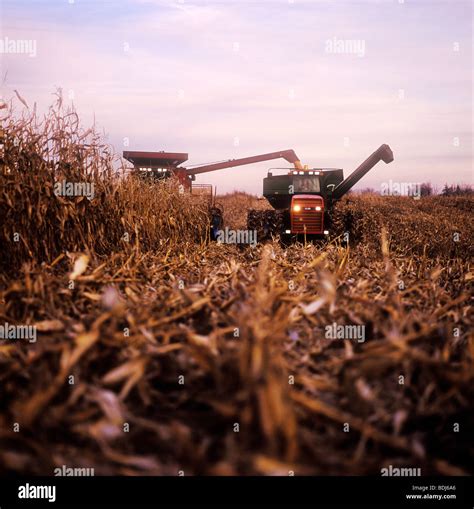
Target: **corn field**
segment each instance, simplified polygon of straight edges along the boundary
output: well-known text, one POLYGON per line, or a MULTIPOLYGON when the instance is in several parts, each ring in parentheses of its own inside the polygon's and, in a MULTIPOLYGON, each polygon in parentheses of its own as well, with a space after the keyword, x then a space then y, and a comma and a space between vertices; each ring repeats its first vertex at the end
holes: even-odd
MULTIPOLYGON (((277 238, 258 243, 256 247, 210 242, 206 202, 180 192, 175 181, 148 184, 121 170, 120 160, 95 129, 83 129, 75 112, 62 107, 60 96, 43 119, 33 112, 20 116, 8 108, 3 110, 0 174, 0 324, 35 326, 36 340, 0 338, 0 473, 52 475, 56 466, 94 467, 96 475, 277 475, 378 475, 386 465, 420 467, 424 475, 460 475, 473 473, 474 344, 472 303, 474 218, 472 197, 382 197, 374 194, 350 195, 337 204, 334 234, 327 243, 298 242, 284 247, 277 238), (64 181, 93 183, 94 198, 59 196, 55 185, 64 181), (344 324, 363 327, 364 335, 352 340, 330 336, 329 332, 344 324)), ((244 229, 247 208, 266 209, 266 203, 242 192, 217 198, 224 208, 226 226, 244 229)))

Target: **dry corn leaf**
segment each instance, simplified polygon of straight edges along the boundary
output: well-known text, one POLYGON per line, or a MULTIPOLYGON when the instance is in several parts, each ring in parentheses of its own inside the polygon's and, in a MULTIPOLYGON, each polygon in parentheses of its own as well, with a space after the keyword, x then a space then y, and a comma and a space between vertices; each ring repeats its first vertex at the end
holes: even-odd
POLYGON ((53 332, 60 331, 64 330, 65 326, 63 322, 59 320, 55 319, 53 320, 44 320, 40 322, 36 322, 34 325, 39 332, 53 332))
POLYGON ((69 278, 70 280, 74 280, 78 277, 82 275, 86 270, 89 262, 89 258, 87 255, 83 254, 75 261, 73 271, 70 273, 69 278))

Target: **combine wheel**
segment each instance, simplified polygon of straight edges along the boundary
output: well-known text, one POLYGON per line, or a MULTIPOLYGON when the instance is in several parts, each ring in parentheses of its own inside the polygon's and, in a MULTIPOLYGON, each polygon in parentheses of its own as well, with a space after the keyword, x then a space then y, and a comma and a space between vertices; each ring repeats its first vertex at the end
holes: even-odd
POLYGON ((217 240, 218 232, 223 229, 223 216, 222 209, 216 206, 214 206, 209 208, 210 220, 210 239, 214 241, 217 240))
POLYGON ((276 236, 281 234, 284 228, 284 212, 275 210, 249 210, 247 218, 247 230, 257 230, 257 240, 262 241, 270 239, 272 236, 276 236))

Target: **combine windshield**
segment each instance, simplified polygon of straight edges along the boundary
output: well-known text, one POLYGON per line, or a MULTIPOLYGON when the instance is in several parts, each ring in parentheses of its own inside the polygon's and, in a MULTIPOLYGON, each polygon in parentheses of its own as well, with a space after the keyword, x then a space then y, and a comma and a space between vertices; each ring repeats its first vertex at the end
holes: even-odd
POLYGON ((294 191, 296 192, 300 192, 320 193, 320 180, 319 176, 310 175, 312 176, 306 176, 297 176, 293 177, 294 191))

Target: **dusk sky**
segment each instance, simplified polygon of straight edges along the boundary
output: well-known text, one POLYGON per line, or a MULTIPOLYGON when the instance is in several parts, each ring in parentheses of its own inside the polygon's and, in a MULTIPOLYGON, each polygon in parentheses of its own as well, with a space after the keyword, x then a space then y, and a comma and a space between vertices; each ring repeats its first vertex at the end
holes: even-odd
MULTIPOLYGON (((33 54, 0 53, 3 99, 11 98, 15 88, 32 107, 34 101, 42 111, 52 102, 56 87, 62 87, 66 99, 73 102, 85 126, 95 120, 117 151, 136 150, 189 152, 190 165, 292 148, 309 167, 342 167, 347 175, 381 143, 389 143, 396 159, 389 167, 380 162, 358 185, 379 190, 382 182, 432 182, 440 189, 444 183, 474 183, 472 156, 473 121, 472 0, 368 0, 362 1, 272 0, 222 1, 110 0, 61 0, 47 1, 1 0, 1 40, 35 40, 33 54)), ((278 160, 198 176, 197 182, 217 185, 219 193, 238 189, 260 194, 267 167, 285 167, 289 164, 278 160)))

